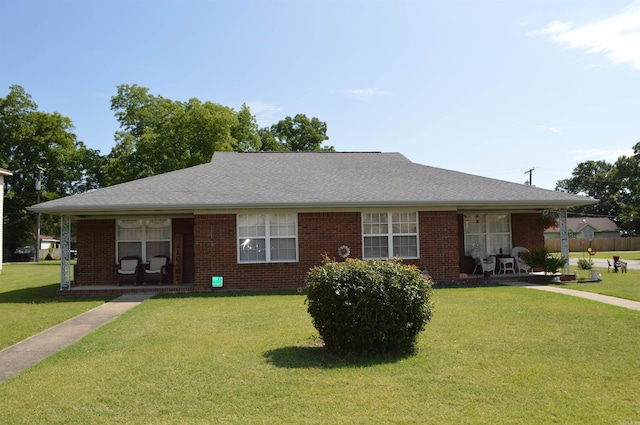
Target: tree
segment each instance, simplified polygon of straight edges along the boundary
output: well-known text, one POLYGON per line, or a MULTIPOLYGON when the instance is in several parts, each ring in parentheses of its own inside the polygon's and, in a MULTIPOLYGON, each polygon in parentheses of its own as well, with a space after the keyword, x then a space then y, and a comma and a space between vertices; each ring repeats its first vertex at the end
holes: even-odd
MULTIPOLYGON (((0 167, 13 171, 13 176, 6 179, 5 214, 7 218, 5 240, 7 245, 5 251, 9 255, 16 247, 35 244, 35 215, 25 210, 29 206, 35 204, 37 200, 36 183, 38 166, 46 169, 42 181, 41 201, 48 200, 96 188, 101 185, 101 169, 103 159, 97 151, 89 149, 72 133, 73 125, 70 119, 56 112, 48 113, 38 111, 37 105, 21 86, 13 85, 5 98, 0 98, 0 167)), ((42 233, 57 234, 59 227, 58 219, 44 216, 41 225, 42 233)))
POLYGON ((243 152, 255 152, 260 150, 261 144, 261 139, 259 133, 258 125, 255 116, 252 115, 248 106, 244 102, 241 108, 237 115, 239 124, 231 129, 231 135, 237 141, 236 151, 243 152))
POLYGON ((599 199, 598 204, 571 208, 571 212, 580 214, 610 217, 618 224, 624 233, 631 235, 640 234, 640 221, 638 217, 640 210, 640 142, 634 146, 634 155, 630 157, 621 156, 614 165, 601 160, 597 161, 588 161, 578 164, 574 170, 571 178, 558 181, 556 185, 556 190, 561 190, 569 193, 582 194, 599 199))
POLYGON ((624 231, 630 235, 636 235, 640 234, 640 141, 633 147, 634 155, 629 157, 625 156, 619 157, 615 164, 617 172, 617 177, 620 182, 621 189, 619 197, 620 205, 620 220, 624 231))
POLYGON ((270 129, 262 129, 260 133, 262 144, 261 150, 266 151, 334 151, 334 146, 325 147, 321 146, 322 142, 330 138, 326 135, 327 129, 327 124, 314 117, 310 119, 305 114, 297 114, 294 118, 288 117, 271 126, 270 129))
POLYGON ((239 113, 225 106, 192 98, 186 102, 175 101, 150 94, 149 89, 134 85, 120 85, 117 94, 111 98, 111 107, 122 129, 116 133, 116 145, 108 156, 107 172, 110 177, 108 184, 114 184, 184 168, 209 162, 216 151, 257 151, 260 147, 257 124, 248 107, 244 103, 239 113))
POLYGON ((616 169, 614 165, 601 160, 597 161, 591 160, 578 164, 572 173, 572 177, 557 182, 556 189, 570 193, 586 195, 600 200, 597 204, 573 208, 572 212, 587 214, 608 216, 615 217, 619 215, 620 211, 620 206, 618 202, 618 194, 620 189, 620 185, 619 181, 616 177, 616 169))

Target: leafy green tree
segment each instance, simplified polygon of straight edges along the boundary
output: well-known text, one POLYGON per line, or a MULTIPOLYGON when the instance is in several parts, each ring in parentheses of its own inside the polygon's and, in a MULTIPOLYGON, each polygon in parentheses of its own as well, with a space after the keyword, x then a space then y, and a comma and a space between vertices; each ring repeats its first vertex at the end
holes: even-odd
POLYGON ((241 108, 237 115, 239 124, 231 129, 231 135, 237 141, 236 151, 243 152, 255 152, 260 150, 261 142, 258 125, 255 116, 252 115, 248 106, 244 102, 241 108))
POLYGON ((209 102, 202 102, 194 97, 186 102, 174 101, 150 94, 148 89, 134 85, 120 85, 117 94, 111 98, 111 107, 122 129, 116 133, 116 145, 108 156, 107 171, 109 185, 163 173, 208 162, 215 151, 258 150, 257 126, 245 104, 239 114, 229 107, 209 102), (234 134, 242 140, 234 139, 234 134))
POLYGON ((620 193, 620 202, 621 206, 620 219, 624 231, 631 235, 640 235, 640 141, 633 148, 634 152, 634 156, 623 156, 618 159, 615 164, 618 179, 622 189, 620 193))
POLYGON ((606 216, 612 218, 627 235, 640 234, 640 221, 638 217, 640 210, 640 142, 634 146, 634 155, 629 157, 625 156, 619 157, 615 164, 611 164, 605 161, 588 161, 578 164, 574 170, 571 178, 558 181, 555 189, 571 193, 587 195, 599 199, 598 204, 572 208, 570 212, 587 215, 606 216))
POLYGON ((600 200, 597 204, 574 208, 571 212, 617 217, 620 212, 620 206, 618 202, 618 196, 620 189, 620 183, 616 176, 616 169, 614 165, 602 160, 596 161, 591 160, 581 163, 579 163, 573 171, 571 178, 558 181, 556 185, 556 189, 570 193, 586 195, 600 200))
MULTIPOLYGON (((36 181, 38 174, 38 166, 45 169, 42 180, 41 200, 43 201, 81 192, 100 187, 102 178, 101 169, 103 160, 98 151, 88 149, 74 134, 71 120, 56 112, 48 113, 38 111, 38 106, 20 85, 12 85, 6 97, 0 99, 0 167, 13 171, 13 176, 6 179, 5 213, 7 222, 5 229, 6 253, 11 253, 16 247, 35 244, 35 215, 27 211, 27 207, 37 203, 36 181)), ((41 233, 54 235, 59 233, 59 218, 42 216, 41 233)))
POLYGON ((334 146, 322 146, 322 142, 329 139, 327 135, 327 124, 314 117, 310 119, 305 114, 297 114, 294 118, 288 117, 271 126, 270 129, 263 129, 260 134, 262 141, 262 151, 335 151, 334 146))

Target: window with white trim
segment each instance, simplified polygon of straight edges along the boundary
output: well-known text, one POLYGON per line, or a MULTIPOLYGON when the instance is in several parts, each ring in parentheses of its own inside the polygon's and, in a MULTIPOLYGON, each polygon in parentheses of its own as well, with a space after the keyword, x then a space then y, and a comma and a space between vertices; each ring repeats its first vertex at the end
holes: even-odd
POLYGON ((159 218, 152 219, 127 219, 117 220, 116 225, 116 256, 118 263, 124 256, 137 256, 143 262, 148 262, 153 256, 162 255, 170 257, 171 251, 171 219, 159 218))
POLYGON ((297 214, 243 214, 237 216, 238 254, 238 263, 289 262, 294 262, 298 261, 297 242, 297 214))
POLYGON ((382 213, 362 213, 363 239, 363 258, 368 259, 384 259, 396 257, 401 258, 419 258, 418 245, 418 217, 416 212, 386 212, 382 213))
POLYGON ((499 254, 501 249, 503 254, 509 254, 512 247, 511 235, 510 214, 506 213, 467 213, 464 217, 465 255, 471 255, 471 251, 476 247, 488 254, 488 255, 499 254))

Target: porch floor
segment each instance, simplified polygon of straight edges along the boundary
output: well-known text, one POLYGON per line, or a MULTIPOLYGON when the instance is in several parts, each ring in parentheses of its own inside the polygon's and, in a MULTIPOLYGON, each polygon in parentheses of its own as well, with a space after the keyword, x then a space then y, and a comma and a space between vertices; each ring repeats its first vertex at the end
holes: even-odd
MULTIPOLYGON (((190 293, 207 291, 206 287, 202 287, 196 288, 195 284, 133 285, 87 285, 73 286, 68 289, 63 289, 57 290, 56 295, 59 297, 88 297, 117 296, 125 294, 158 293, 162 294, 171 293, 190 293)), ((493 274, 486 278, 483 274, 473 275, 462 275, 458 278, 447 282, 443 281, 436 281, 437 285, 446 286, 455 285, 455 286, 491 284, 497 284, 511 282, 538 283, 549 282, 554 276, 546 276, 540 272, 526 273, 493 274)))
POLYGON ((55 292, 58 297, 91 297, 114 296, 119 296, 125 294, 156 293, 188 293, 195 292, 195 285, 191 284, 183 284, 175 285, 171 284, 157 285, 117 285, 86 285, 72 286, 68 289, 60 289, 55 292))

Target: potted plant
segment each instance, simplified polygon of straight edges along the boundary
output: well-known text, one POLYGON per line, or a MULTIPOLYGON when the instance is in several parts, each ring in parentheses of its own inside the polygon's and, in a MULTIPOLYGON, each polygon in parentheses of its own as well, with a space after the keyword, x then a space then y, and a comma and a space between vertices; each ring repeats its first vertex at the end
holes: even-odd
POLYGON ((525 261, 534 269, 541 270, 547 275, 554 274, 568 263, 568 259, 565 257, 552 255, 545 247, 537 249, 532 249, 525 257, 525 261))
POLYGON ((542 213, 542 214, 537 220, 537 222, 538 226, 542 227, 545 229, 553 228, 558 226, 558 219, 556 215, 548 211, 546 211, 542 213))

